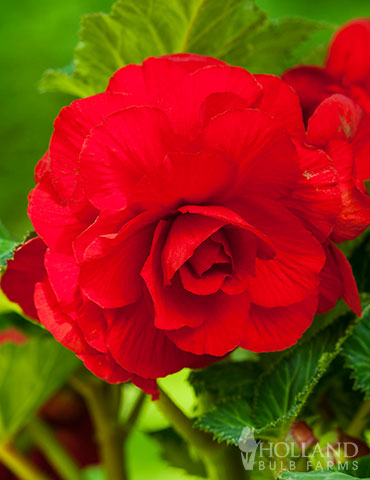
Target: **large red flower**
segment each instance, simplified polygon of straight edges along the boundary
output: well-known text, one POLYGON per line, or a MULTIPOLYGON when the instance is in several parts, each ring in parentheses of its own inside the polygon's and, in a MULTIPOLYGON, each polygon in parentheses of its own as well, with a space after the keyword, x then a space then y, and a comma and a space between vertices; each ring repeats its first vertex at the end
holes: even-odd
POLYGON ((307 66, 299 66, 287 71, 282 78, 291 85, 299 95, 305 118, 309 118, 319 104, 329 96, 337 93, 345 95, 351 98, 370 114, 370 19, 358 19, 347 24, 336 33, 330 46, 325 67, 307 66))
POLYGON ((37 186, 30 195, 29 214, 39 237, 18 251, 3 279, 3 288, 30 311, 28 292, 34 290, 34 302, 39 320, 61 343, 75 352, 95 374, 113 383, 131 380, 149 392, 155 392, 155 379, 187 367, 198 368, 216 360, 239 346, 259 352, 284 349, 293 344, 309 326, 320 302, 325 310, 342 295, 358 313, 361 309, 349 265, 328 242, 341 207, 336 174, 326 153, 304 144, 304 128, 298 97, 282 80, 271 76, 257 76, 214 59, 190 54, 148 59, 141 66, 129 65, 115 73, 105 93, 74 102, 59 114, 47 153, 36 169, 37 186), (43 263, 32 286, 16 294, 14 268, 26 275, 18 262, 25 249, 39 250, 43 263))

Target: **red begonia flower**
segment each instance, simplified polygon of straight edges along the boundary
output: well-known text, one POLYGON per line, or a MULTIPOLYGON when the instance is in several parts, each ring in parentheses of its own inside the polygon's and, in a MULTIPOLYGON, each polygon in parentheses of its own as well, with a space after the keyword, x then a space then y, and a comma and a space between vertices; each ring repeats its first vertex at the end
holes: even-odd
POLYGON ((370 178, 370 116, 366 115, 361 108, 350 99, 340 94, 330 96, 320 104, 308 121, 307 140, 310 144, 325 150, 333 162, 334 166, 338 173, 338 185, 341 193, 342 207, 338 220, 332 233, 332 238, 334 242, 338 243, 355 238, 370 225, 370 199, 368 186, 370 178))
POLYGON ((351 98, 370 115, 370 59, 369 55, 370 43, 370 19, 365 18, 352 21, 340 29, 335 35, 329 48, 328 56, 324 67, 310 66, 298 66, 284 73, 283 79, 293 87, 299 96, 306 121, 310 117, 318 105, 329 96, 337 93, 345 95, 351 98))
MULTIPOLYGON (((185 54, 149 59, 139 66, 130 65, 119 70, 112 78, 105 93, 76 101, 62 110, 56 121, 49 148, 36 171, 37 186, 30 195, 29 215, 46 251, 43 256, 44 276, 37 279, 33 297, 39 320, 62 344, 75 352, 96 375, 110 382, 132 381, 148 392, 155 394, 155 379, 187 367, 200 368, 221 358, 239 346, 258 352, 284 349, 294 344, 311 323, 321 298, 339 267, 351 269, 343 258, 339 266, 327 252, 331 234, 340 211, 340 194, 337 184, 337 174, 325 152, 305 144, 305 131, 298 97, 280 78, 264 75, 253 76, 244 70, 207 57, 185 54)), ((358 313, 361 309, 354 279, 340 279, 333 295, 342 296, 358 313)), ((3 284, 5 291, 13 291, 15 278, 5 274, 3 284)), ((9 263, 8 273, 16 268, 21 249, 9 263)))
POLYGON ((298 93, 308 128, 307 135, 308 143, 324 150, 332 158, 334 166, 338 172, 338 180, 341 193, 342 209, 336 226, 331 237, 336 243, 355 238, 370 224, 370 203, 368 182, 370 181, 369 143, 370 125, 370 62, 368 52, 370 48, 370 19, 359 19, 350 22, 336 33, 330 46, 325 67, 299 66, 288 71, 282 76, 298 93))

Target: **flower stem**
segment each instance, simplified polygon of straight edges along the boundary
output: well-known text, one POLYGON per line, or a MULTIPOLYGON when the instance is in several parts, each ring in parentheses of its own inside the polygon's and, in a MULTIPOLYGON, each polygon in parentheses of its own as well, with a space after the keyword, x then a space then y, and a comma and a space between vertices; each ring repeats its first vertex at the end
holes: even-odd
POLYGON ((350 424, 347 428, 346 431, 347 434, 353 437, 360 438, 363 431, 366 426, 370 421, 370 399, 363 402, 357 411, 350 424))
POLYGON ((27 429, 36 446, 41 451, 63 480, 82 480, 82 475, 78 465, 74 460, 59 442, 53 432, 44 422, 39 419, 35 418, 28 425, 27 429))
POLYGON ((134 427, 138 419, 141 412, 143 406, 147 397, 145 393, 141 391, 132 410, 126 421, 123 426, 123 432, 125 439, 130 434, 134 427))
POLYGON ((160 396, 156 403, 158 407, 171 424, 178 434, 186 441, 191 444, 197 449, 203 460, 208 474, 209 479, 214 480, 242 480, 246 475, 241 462, 240 454, 237 449, 226 445, 215 442, 210 434, 197 429, 193 428, 194 421, 186 416, 173 401, 169 398, 167 394, 160 390, 160 396))
POLYGON ((11 443, 4 443, 0 445, 0 460, 15 476, 21 480, 50 480, 50 478, 40 471, 31 463, 17 451, 11 443))
POLYGON ((118 413, 117 390, 122 387, 106 384, 95 379, 88 381, 84 381, 74 376, 71 381, 71 385, 83 396, 87 404, 96 432, 100 449, 101 457, 107 476, 107 480, 127 480, 128 477, 124 460, 124 435, 118 421, 118 413))

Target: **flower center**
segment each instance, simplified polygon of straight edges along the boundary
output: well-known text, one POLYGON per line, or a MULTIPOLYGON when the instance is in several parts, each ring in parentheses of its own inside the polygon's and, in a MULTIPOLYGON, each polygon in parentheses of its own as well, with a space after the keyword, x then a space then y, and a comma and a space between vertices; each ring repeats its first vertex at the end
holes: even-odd
POLYGON ((222 231, 218 231, 196 248, 192 256, 179 270, 180 277, 184 288, 192 293, 199 295, 206 295, 214 293, 220 289, 226 278, 231 276, 233 268, 233 264, 226 236, 224 235, 222 231))

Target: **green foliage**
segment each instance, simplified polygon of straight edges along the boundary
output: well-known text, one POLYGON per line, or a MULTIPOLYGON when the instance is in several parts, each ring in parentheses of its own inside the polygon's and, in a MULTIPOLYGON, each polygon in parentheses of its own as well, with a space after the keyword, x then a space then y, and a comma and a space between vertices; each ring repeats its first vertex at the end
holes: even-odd
POLYGON ((347 366, 353 370, 353 377, 355 381, 355 388, 361 389, 365 394, 365 398, 370 398, 370 307, 368 307, 364 310, 363 317, 354 330, 352 335, 345 343, 343 349, 343 355, 345 356, 347 366))
POLYGON ((196 456, 195 452, 192 451, 190 445, 185 442, 172 428, 168 428, 162 430, 150 433, 150 436, 156 440, 160 444, 162 458, 171 466, 182 469, 189 474, 198 477, 207 477, 207 475, 203 463, 196 456))
POLYGON ((354 390, 354 381, 350 376, 350 372, 344 365, 344 359, 342 355, 338 355, 334 360, 314 391, 309 401, 304 407, 302 414, 311 426, 318 427, 319 431, 315 430, 319 438, 322 432, 326 432, 339 426, 344 432, 352 421, 354 413, 359 409, 364 399, 363 393, 358 390, 354 390))
POLYGON ((79 364, 79 360, 70 352, 63 347, 48 335, 44 334, 33 338, 23 345, 17 345, 6 343, 0 346, 0 441, 3 441, 15 434, 27 421, 32 414, 55 392, 61 387, 71 373, 79 364))
POLYGON ((189 380, 195 391, 198 396, 206 393, 212 396, 214 402, 226 397, 241 395, 252 398, 254 385, 259 375, 261 370, 258 362, 228 362, 215 364, 205 369, 193 371, 189 376, 189 380))
MULTIPOLYGON (((307 49, 312 50, 312 42, 306 42, 312 35, 321 30, 325 31, 327 39, 325 47, 329 38, 333 31, 333 27, 327 24, 322 24, 309 20, 301 18, 288 18, 275 21, 270 21, 262 28, 256 29, 248 38, 244 49, 247 48, 240 62, 238 58, 228 60, 247 69, 253 73, 267 73, 279 75, 285 70, 293 66, 303 62, 303 58, 307 56, 307 49)), ((321 63, 321 58, 315 58, 315 63, 321 63)))
POLYGON ((340 318, 346 315, 350 318, 352 314, 349 308, 341 298, 337 303, 333 309, 324 314, 316 315, 309 329, 304 333, 302 337, 302 341, 307 340, 320 332, 330 325, 335 322, 340 318))
POLYGON ((16 241, 13 241, 9 234, 0 221, 0 272, 6 265, 6 261, 13 256, 13 253, 17 245, 16 241))
POLYGON ((319 332, 313 337, 301 342, 295 347, 289 350, 261 374, 255 388, 252 400, 241 396, 217 404, 215 408, 202 416, 197 421, 196 426, 212 433, 217 440, 237 444, 243 428, 247 426, 254 428, 258 438, 275 440, 284 436, 292 423, 299 413, 313 389, 325 372, 333 359, 337 356, 343 342, 348 336, 353 326, 349 325, 347 317, 342 317, 334 326, 330 326, 319 332))
POLYGON ((310 38, 312 34, 323 29, 331 30, 328 26, 311 20, 297 19, 269 20, 265 13, 257 7, 253 0, 153 0, 148 4, 147 0, 119 0, 114 4, 110 15, 101 13, 83 16, 79 42, 76 48, 72 67, 62 71, 46 71, 40 85, 42 90, 63 92, 81 97, 87 96, 103 91, 106 87, 110 76, 119 68, 130 63, 141 63, 146 57, 183 52, 190 52, 213 56, 224 60, 232 64, 242 66, 256 73, 260 72, 277 74, 295 63, 294 53, 299 45, 310 38))
POLYGON ((281 480, 349 480, 355 478, 360 478, 364 480, 370 480, 369 473, 370 475, 370 455, 365 457, 362 457, 353 461, 349 461, 342 464, 339 464, 334 467, 327 469, 303 473, 297 472, 286 472, 281 475, 281 480))
POLYGON ((351 251, 350 260, 355 278, 360 292, 370 292, 370 234, 366 230, 363 234, 356 239, 348 243, 347 249, 352 247, 351 251))
MULTIPOLYGON (((281 480, 309 480, 313 479, 314 480, 348 480, 354 477, 349 474, 331 470, 326 470, 324 471, 316 471, 303 473, 297 472, 286 472, 281 476, 281 480)), ((364 480, 370 480, 370 477, 369 477, 364 480)))
MULTIPOLYGON (((367 455, 356 460, 348 463, 348 468, 349 466, 347 473, 357 478, 361 478, 369 480, 370 470, 370 455, 367 455)), ((340 466, 337 466, 336 469, 340 470, 340 466)))
POLYGON ((250 401, 242 396, 239 397, 225 400, 216 406, 214 409, 199 417, 195 424, 196 427, 213 434, 215 440, 220 442, 224 441, 229 444, 237 445, 243 428, 247 427, 254 428, 253 415, 252 409, 250 401))

